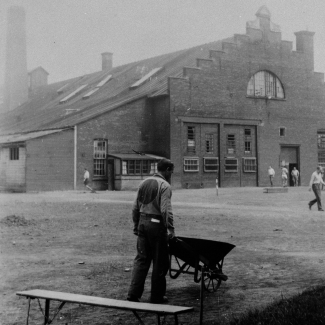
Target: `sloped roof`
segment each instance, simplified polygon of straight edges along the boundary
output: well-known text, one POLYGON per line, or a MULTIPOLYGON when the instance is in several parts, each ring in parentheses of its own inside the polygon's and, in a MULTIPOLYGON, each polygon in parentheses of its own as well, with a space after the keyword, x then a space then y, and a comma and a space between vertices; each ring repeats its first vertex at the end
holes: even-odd
POLYGON ((221 50, 221 41, 216 41, 191 48, 150 58, 116 67, 108 71, 101 71, 41 87, 30 94, 29 100, 25 103, 11 111, 0 115, 0 134, 9 134, 69 127, 79 124, 141 97, 152 97, 166 95, 168 91, 168 76, 182 76, 183 67, 196 67, 196 58, 209 58, 209 50, 221 50), (163 68, 148 80, 133 90, 129 87, 154 69, 159 67, 163 68), (109 81, 86 99, 82 97, 96 87, 107 75, 112 75, 109 81), (60 104, 61 100, 83 85, 88 85, 66 102, 60 104))
POLYGON ((63 129, 58 129, 54 130, 50 130, 33 132, 25 133, 21 133, 10 135, 6 135, 0 136, 0 144, 22 142, 40 137, 41 137, 55 133, 57 133, 63 131, 63 129))

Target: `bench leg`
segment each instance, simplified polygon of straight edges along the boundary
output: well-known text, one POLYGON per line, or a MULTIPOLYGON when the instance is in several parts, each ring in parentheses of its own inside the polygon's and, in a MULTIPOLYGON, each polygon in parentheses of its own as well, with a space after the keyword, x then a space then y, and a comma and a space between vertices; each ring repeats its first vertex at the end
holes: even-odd
POLYGON ((173 315, 175 316, 175 325, 178 325, 178 318, 177 314, 173 315))
POLYGON ((138 320, 141 325, 145 325, 139 316, 136 311, 132 310, 133 313, 138 320))
POLYGON ((158 313, 157 316, 157 324, 160 325, 161 324, 160 321, 160 317, 158 313))
POLYGON ((50 324, 49 323, 49 315, 50 301, 51 300, 47 299, 45 301, 45 306, 44 321, 44 325, 50 324))
POLYGON ((27 314, 26 325, 28 325, 29 321, 30 306, 31 299, 32 298, 28 297, 28 309, 27 314))

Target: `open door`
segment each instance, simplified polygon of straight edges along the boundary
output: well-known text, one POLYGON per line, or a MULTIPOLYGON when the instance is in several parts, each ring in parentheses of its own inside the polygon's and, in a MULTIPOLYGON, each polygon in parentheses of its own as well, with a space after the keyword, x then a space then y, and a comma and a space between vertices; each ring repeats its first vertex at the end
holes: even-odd
MULTIPOLYGON (((289 163, 289 173, 288 177, 290 181, 288 182, 289 186, 294 186, 294 183, 293 178, 291 174, 292 171, 295 166, 297 170, 299 170, 298 168, 298 164, 296 163, 289 163)), ((298 185, 300 184, 300 176, 299 174, 298 185)))

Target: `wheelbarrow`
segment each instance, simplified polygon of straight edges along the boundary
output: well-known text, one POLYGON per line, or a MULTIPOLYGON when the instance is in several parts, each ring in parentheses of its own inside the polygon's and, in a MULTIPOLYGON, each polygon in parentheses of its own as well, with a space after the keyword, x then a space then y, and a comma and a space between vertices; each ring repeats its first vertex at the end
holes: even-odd
POLYGON ((203 291, 214 292, 219 288, 222 282, 227 280, 228 278, 222 271, 225 256, 236 246, 234 245, 223 242, 195 238, 179 237, 175 237, 169 241, 169 258, 170 256, 169 274, 172 279, 176 279, 181 274, 189 274, 194 276, 194 282, 201 283, 200 292, 200 324, 202 324, 203 314, 203 291), (174 260, 176 261, 176 267, 175 265, 174 260))

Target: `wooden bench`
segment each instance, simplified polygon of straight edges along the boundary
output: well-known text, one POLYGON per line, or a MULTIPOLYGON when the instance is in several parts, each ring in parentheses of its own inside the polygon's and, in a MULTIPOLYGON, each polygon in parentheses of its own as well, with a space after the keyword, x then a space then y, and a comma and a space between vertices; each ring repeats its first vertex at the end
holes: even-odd
MULTIPOLYGON (((138 302, 134 302, 112 299, 90 296, 52 291, 35 289, 35 290, 24 291, 15 293, 19 296, 25 296, 28 300, 27 325, 29 317, 31 299, 45 299, 44 318, 44 325, 52 324, 51 323, 66 303, 73 303, 111 308, 117 309, 128 310, 132 311, 140 324, 144 324, 137 312, 155 313, 157 316, 157 324, 160 324, 160 316, 169 315, 174 315, 175 324, 178 325, 178 314, 186 313, 193 311, 193 307, 185 307, 161 304, 155 304, 138 302), (49 315, 50 307, 50 300, 62 302, 60 303, 51 320, 49 315)), ((43 312, 41 306, 40 304, 41 311, 43 312)))
POLYGON ((264 193, 287 193, 288 191, 288 187, 266 187, 268 188, 264 188, 264 193))

